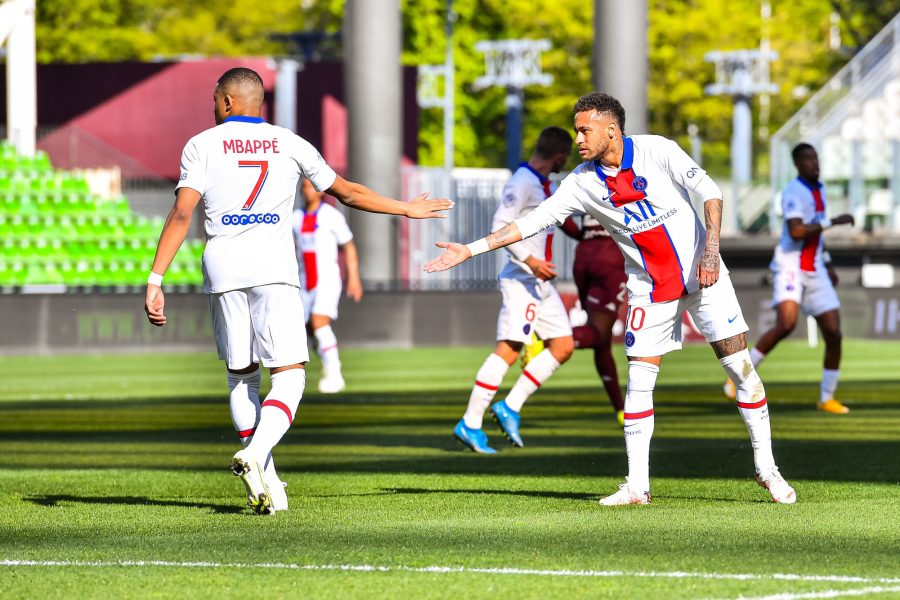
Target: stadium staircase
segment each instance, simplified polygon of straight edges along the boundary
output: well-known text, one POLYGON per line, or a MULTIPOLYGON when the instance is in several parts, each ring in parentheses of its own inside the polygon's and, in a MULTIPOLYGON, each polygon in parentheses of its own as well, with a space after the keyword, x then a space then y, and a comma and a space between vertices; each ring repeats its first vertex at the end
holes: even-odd
MULTIPOLYGON (((150 218, 133 213, 125 197, 106 199, 91 193, 86 179, 76 173, 53 169, 47 154, 39 150, 33 158, 18 154, 12 145, 3 142, 0 146, 0 229, 3 233, 0 243, 0 289, 6 292, 25 291, 124 291, 130 288, 145 285, 163 222, 161 218, 150 218)), ((203 284, 199 262, 204 248, 202 240, 186 240, 166 275, 166 282, 187 291, 203 284)))

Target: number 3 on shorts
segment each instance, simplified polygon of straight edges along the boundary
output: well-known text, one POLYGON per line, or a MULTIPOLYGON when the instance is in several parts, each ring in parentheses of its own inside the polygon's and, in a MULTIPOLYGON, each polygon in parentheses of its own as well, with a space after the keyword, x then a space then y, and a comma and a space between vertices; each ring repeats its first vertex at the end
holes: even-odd
POLYGON ((535 317, 535 313, 536 303, 531 303, 527 305, 525 312, 525 317, 528 322, 532 322, 535 317))
POLYGON ((241 168, 248 167, 257 167, 261 170, 259 176, 248 198, 242 208, 242 210, 250 210, 258 197, 266 180, 268 171, 268 161, 257 161, 241 160, 237 162, 241 168))
POLYGON ((645 318, 645 310, 640 307, 636 307, 631 310, 629 322, 629 327, 632 331, 636 331, 640 330, 643 326, 645 318))

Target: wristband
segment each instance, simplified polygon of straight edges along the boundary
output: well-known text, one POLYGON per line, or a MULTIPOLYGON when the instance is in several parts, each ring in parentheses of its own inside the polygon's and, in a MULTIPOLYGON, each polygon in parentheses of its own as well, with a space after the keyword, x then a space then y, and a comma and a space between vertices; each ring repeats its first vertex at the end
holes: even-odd
POLYGON ((486 239, 482 238, 466 245, 470 252, 473 257, 490 251, 489 245, 486 239))
POLYGON ((822 218, 819 222, 820 227, 824 230, 831 227, 833 225, 832 224, 831 220, 827 218, 822 218))
POLYGON ((154 285, 160 288, 163 280, 163 275, 161 275, 151 271, 147 281, 148 285, 154 285))

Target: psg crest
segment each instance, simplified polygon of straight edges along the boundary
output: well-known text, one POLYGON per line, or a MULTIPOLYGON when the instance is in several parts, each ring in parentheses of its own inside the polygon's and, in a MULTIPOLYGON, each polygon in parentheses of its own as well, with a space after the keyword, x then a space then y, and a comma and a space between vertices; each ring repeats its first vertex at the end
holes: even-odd
POLYGON ((634 177, 632 184, 632 186, 635 191, 642 192, 646 190, 647 186, 647 179, 640 175, 634 177))

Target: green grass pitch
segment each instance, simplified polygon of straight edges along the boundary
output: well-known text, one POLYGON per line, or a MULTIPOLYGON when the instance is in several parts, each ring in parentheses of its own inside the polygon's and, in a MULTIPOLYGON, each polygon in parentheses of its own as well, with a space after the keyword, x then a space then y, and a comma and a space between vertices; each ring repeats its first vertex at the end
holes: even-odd
MULTIPOLYGON (((693 346, 665 358, 656 391, 656 427, 651 460, 655 501, 649 506, 607 508, 597 505, 625 476, 624 444, 587 352, 578 352, 523 410, 524 449, 512 449, 492 422, 485 426, 500 454, 488 458, 465 451, 450 437, 487 348, 343 352, 348 392, 331 398, 315 393, 318 368, 311 366, 308 390, 292 430, 276 451, 276 463, 288 486, 291 510, 273 517, 257 517, 244 508, 243 486, 226 468, 238 444, 230 423, 223 367, 210 353, 0 358, 0 585, 3 598, 167 597, 264 598, 310 597, 565 598, 749 598, 900 597, 900 344, 847 341, 839 397, 853 409, 846 417, 815 412, 822 350, 791 342, 778 348, 760 370, 767 387, 778 463, 799 494, 796 506, 774 505, 754 482, 748 435, 734 405, 721 395, 722 373, 708 346, 693 346)), ((503 397, 520 369, 512 368, 498 397, 503 397)))

